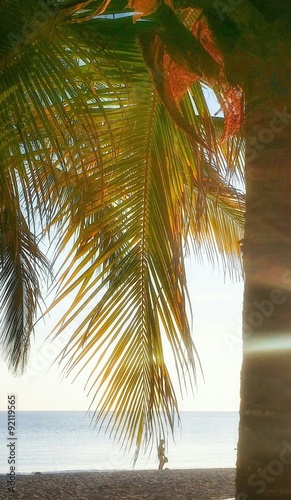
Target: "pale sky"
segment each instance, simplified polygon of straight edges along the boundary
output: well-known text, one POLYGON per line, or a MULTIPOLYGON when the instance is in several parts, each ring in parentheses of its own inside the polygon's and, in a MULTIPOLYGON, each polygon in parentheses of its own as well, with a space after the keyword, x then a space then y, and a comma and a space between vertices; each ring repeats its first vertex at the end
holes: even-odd
MULTIPOLYGON (((239 384, 241 360, 241 318, 243 283, 231 282, 228 278, 225 283, 223 276, 205 264, 201 266, 188 262, 187 267, 188 284, 193 308, 193 336, 201 361, 204 373, 204 380, 198 375, 197 386, 194 397, 178 398, 180 403, 180 410, 203 411, 219 410, 234 411, 239 410, 239 384)), ((56 309, 52 314, 52 318, 45 324, 41 323, 37 326, 28 366, 25 374, 21 377, 15 377, 9 373, 3 361, 0 361, 0 377, 1 381, 0 404, 0 411, 7 411, 7 394, 17 394, 17 410, 88 410, 91 400, 84 392, 85 379, 80 378, 72 383, 72 378, 62 380, 61 369, 53 362, 63 346, 68 332, 64 332, 64 339, 60 338, 53 342, 45 339, 56 320, 58 313, 56 309)))

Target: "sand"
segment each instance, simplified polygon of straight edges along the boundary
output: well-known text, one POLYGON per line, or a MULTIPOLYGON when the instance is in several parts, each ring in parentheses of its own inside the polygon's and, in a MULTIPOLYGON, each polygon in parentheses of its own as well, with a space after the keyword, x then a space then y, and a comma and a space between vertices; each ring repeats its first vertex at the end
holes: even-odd
POLYGON ((166 469, 161 471, 155 470, 129 471, 109 471, 50 473, 40 473, 16 476, 16 493, 9 493, 6 475, 0 475, 0 499, 24 499, 28 500, 39 499, 47 499, 58 500, 62 499, 91 500, 185 500, 216 500, 229 498, 234 496, 234 487, 235 469, 194 469, 174 470, 166 469))

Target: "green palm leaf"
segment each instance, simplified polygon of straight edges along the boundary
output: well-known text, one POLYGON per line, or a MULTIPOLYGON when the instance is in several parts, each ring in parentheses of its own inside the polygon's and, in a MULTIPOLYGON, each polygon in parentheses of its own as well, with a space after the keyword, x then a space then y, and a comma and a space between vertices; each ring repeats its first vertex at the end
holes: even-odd
MULTIPOLYGON (((98 419, 102 419, 111 409, 115 410, 112 420, 121 437, 140 446, 143 438, 156 437, 167 422, 173 427, 177 401, 166 364, 165 347, 168 343, 173 351, 181 387, 195 375, 195 350, 188 321, 189 303, 183 257, 188 235, 191 235, 197 254, 205 249, 211 259, 215 248, 218 256, 228 254, 230 268, 241 274, 238 242, 242 236, 244 199, 230 183, 223 183, 222 176, 233 160, 231 138, 226 149, 218 148, 214 156, 195 145, 171 120, 155 93, 150 77, 144 70, 140 53, 130 36, 130 24, 125 20, 113 22, 96 21, 91 23, 91 41, 96 32, 108 37, 108 45, 126 70, 133 100, 125 108, 125 129, 120 137, 117 162, 109 162, 94 170, 94 182, 87 191, 82 213, 78 212, 80 195, 76 195, 74 205, 68 192, 68 210, 63 203, 63 209, 70 218, 63 223, 64 237, 59 249, 64 250, 69 240, 75 236, 68 264, 61 278, 62 286, 57 302, 74 291, 75 297, 70 308, 60 320, 58 327, 62 330, 68 328, 82 317, 61 358, 66 361, 65 370, 89 373, 88 389, 98 403, 98 419), (110 32, 117 24, 116 35, 113 39, 110 32), (129 30, 123 29, 127 22, 129 30)), ((183 104, 184 113, 193 116, 202 135, 215 142, 223 130, 210 116, 200 85, 196 84, 183 104), (202 127, 201 114, 209 129, 202 127)), ((113 123, 119 111, 109 107, 110 96, 107 96, 109 122, 113 123)))
POLYGON ((29 352, 31 331, 33 331, 36 315, 41 304, 41 281, 50 270, 49 264, 44 254, 40 251, 36 237, 30 230, 20 208, 18 194, 6 178, 6 186, 1 182, 2 187, 0 193, 1 197, 0 228, 0 301, 1 314, 0 329, 0 341, 3 348, 3 354, 9 365, 15 372, 21 373, 25 368, 29 352), (4 190, 11 188, 8 193, 4 190))
MULTIPOLYGON (((223 134, 221 120, 211 117, 200 83, 195 83, 179 104, 179 118, 165 110, 144 63, 136 38, 148 29, 147 23, 132 24, 131 19, 114 20, 94 19, 83 24, 77 22, 102 10, 102 2, 62 2, 56 12, 53 26, 49 21, 32 38, 30 43, 21 43, 16 52, 6 45, 9 65, 1 64, 3 78, 0 83, 1 138, 0 155, 4 173, 14 174, 27 219, 26 233, 34 242, 34 228, 39 220, 44 231, 57 231, 56 259, 61 259, 62 266, 59 272, 60 288, 54 306, 73 292, 74 300, 56 327, 56 332, 74 326, 74 332, 61 356, 65 372, 88 373, 88 389, 97 408, 97 420, 101 421, 113 408, 112 427, 127 445, 147 443, 161 433, 168 424, 173 430, 177 401, 167 365, 166 346, 171 346, 182 390, 194 380, 197 359, 189 322, 190 308, 184 264, 184 256, 191 238, 198 257, 204 250, 211 260, 215 254, 232 272, 241 273, 238 243, 242 236, 244 200, 233 181, 233 167, 240 164, 239 139, 235 137, 219 143, 223 134), (192 135, 184 132, 193 127, 207 148, 195 142, 192 135)), ((17 309, 13 303, 15 285, 2 297, 9 312, 17 309)), ((34 259, 37 254, 42 267, 45 263, 35 247, 29 246, 34 259)), ((3 275, 6 286, 13 270, 10 264, 3 275)), ((11 204, 11 217, 18 213, 17 205, 11 204)), ((14 346, 11 328, 5 338, 14 346)), ((16 368, 18 363, 8 350, 12 365, 16 368)), ((17 263, 21 259, 21 247, 17 246, 17 263)), ((33 328, 28 328, 24 336, 24 344, 33 328)), ((30 288, 24 286, 21 292, 30 294, 30 288)), ((21 30, 17 22, 10 29, 21 30)), ((33 6, 27 1, 27 13, 33 6)), ((19 339, 15 345, 15 353, 20 343, 19 339)), ((14 224, 14 238, 18 230, 14 224)))

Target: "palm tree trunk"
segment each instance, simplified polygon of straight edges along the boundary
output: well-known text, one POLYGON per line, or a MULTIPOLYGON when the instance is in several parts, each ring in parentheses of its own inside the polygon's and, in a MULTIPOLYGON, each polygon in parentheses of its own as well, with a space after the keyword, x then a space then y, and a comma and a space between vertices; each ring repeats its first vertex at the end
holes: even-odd
POLYGON ((241 374, 241 398, 236 488, 236 500, 286 500, 291 498, 291 113, 290 82, 279 82, 277 73, 277 86, 272 84, 273 73, 269 69, 269 78, 259 75, 256 83, 254 78, 246 94, 246 118, 245 122, 246 144, 246 220, 243 250, 245 281, 243 320, 243 362, 241 374))

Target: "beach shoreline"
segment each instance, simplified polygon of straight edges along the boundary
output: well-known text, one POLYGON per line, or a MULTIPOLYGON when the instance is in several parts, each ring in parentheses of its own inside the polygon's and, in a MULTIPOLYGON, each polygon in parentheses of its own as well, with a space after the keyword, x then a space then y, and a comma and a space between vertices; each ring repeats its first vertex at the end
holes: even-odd
POLYGON ((80 500, 193 500, 218 500, 234 497, 234 491, 235 469, 222 468, 218 469, 165 469, 161 471, 155 470, 125 470, 56 472, 27 474, 16 474, 16 491, 10 493, 8 489, 9 485, 8 478, 5 474, 0 474, 0 500, 6 500, 10 498, 16 499, 43 500, 65 500, 69 499, 80 500))

